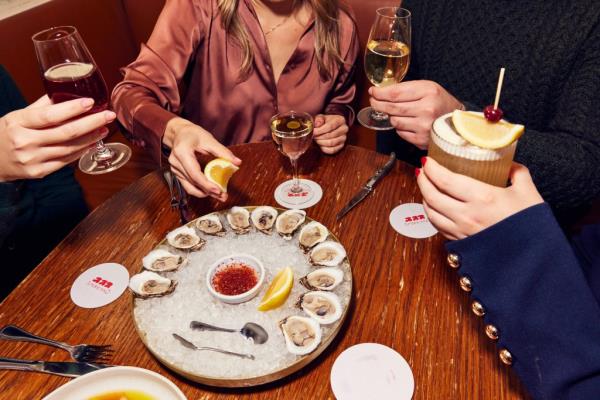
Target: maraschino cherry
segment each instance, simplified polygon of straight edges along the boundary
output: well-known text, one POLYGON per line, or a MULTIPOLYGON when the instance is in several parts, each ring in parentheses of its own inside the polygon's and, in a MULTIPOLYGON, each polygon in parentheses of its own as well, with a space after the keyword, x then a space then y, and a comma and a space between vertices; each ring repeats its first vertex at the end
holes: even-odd
POLYGON ((498 82, 495 100, 494 105, 489 105, 485 107, 483 112, 484 116, 488 121, 492 123, 496 123, 502 119, 503 115, 503 111, 498 107, 504 78, 505 68, 501 68, 498 82))
POLYGON ((483 114, 484 112, 484 117, 489 121, 493 123, 495 123, 501 120, 503 116, 503 112, 501 108, 497 107, 496 109, 493 105, 489 105, 484 108, 483 114))

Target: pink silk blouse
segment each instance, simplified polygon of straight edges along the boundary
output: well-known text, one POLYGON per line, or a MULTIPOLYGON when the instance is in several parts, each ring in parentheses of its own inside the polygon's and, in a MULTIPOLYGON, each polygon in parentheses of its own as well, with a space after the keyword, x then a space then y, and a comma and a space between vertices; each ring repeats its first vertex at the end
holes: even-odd
POLYGON ((221 22, 216 0, 168 0, 159 17, 148 43, 143 44, 138 58, 124 69, 124 80, 115 87, 112 96, 113 107, 120 121, 129 132, 134 143, 150 150, 159 161, 162 138, 168 121, 176 116, 181 116, 201 126, 213 134, 217 140, 226 145, 267 140, 270 136, 269 119, 277 113, 292 110, 308 112, 314 116, 320 113, 345 115, 349 125, 353 122, 354 112, 350 106, 355 94, 353 76, 354 66, 359 49, 357 33, 353 19, 343 11, 339 14, 340 36, 340 52, 346 63, 325 80, 318 72, 314 49, 315 37, 314 20, 308 25, 276 84, 267 45, 251 0, 240 0, 237 12, 246 28, 254 54, 254 64, 248 79, 240 81, 239 77, 242 53, 240 47, 227 36, 221 22))

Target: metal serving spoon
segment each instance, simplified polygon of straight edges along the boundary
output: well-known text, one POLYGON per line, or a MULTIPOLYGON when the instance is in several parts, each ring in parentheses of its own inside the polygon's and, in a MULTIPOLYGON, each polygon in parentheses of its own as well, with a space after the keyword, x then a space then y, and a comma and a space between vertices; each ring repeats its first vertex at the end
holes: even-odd
POLYGON ((247 338, 252 339, 255 344, 262 344, 268 341, 268 333, 259 325, 255 323, 250 322, 245 324, 240 330, 223 328, 218 327, 201 322, 197 321, 192 321, 190 324, 190 328, 195 330, 208 331, 236 332, 240 333, 247 338))
POLYGON ((173 337, 179 341, 184 347, 194 350, 198 350, 200 351, 204 350, 209 351, 213 351, 225 354, 253 360, 256 358, 252 355, 248 354, 244 354, 232 352, 216 348, 208 347, 200 347, 195 345, 191 342, 176 333, 172 333, 173 337))

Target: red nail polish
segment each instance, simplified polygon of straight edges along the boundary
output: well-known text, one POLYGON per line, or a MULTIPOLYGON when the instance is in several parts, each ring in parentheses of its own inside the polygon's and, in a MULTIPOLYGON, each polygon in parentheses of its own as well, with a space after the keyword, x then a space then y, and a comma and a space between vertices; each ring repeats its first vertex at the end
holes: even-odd
POLYGON ((415 176, 418 177, 421 171, 421 169, 419 168, 415 168, 415 176))
POLYGON ((421 157, 420 161, 421 160, 422 167, 423 165, 424 167, 427 161, 427 157, 423 156, 425 157, 421 157))

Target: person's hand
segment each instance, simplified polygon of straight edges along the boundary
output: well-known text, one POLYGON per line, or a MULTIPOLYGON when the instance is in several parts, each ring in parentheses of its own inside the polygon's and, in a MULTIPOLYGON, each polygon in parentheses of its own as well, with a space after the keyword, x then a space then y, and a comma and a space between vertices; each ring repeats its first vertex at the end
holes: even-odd
POLYGON ((313 135, 315 141, 324 153, 329 154, 334 154, 343 148, 346 141, 349 128, 344 117, 340 115, 326 115, 320 114, 315 117, 313 135))
POLYGON ((103 126, 113 121, 116 116, 112 111, 104 111, 74 119, 92 108, 94 101, 87 98, 77 99, 53 105, 47 96, 44 96, 26 108, 9 113, 0 119, 0 181, 41 178, 80 158, 83 154, 99 140, 105 138, 109 130, 103 126))
POLYGON ((430 133, 433 123, 440 116, 458 109, 463 109, 464 105, 436 82, 424 80, 408 81, 384 87, 372 87, 368 90, 371 97, 370 102, 373 109, 390 115, 390 122, 400 137, 421 149, 426 149, 429 143, 430 133))
POLYGON ((201 198, 210 196, 220 201, 226 201, 227 195, 215 184, 209 181, 204 174, 195 153, 227 159, 238 166, 242 163, 232 152, 220 143, 206 130, 182 118, 174 118, 168 122, 163 139, 164 144, 171 148, 171 153, 168 160, 172 171, 177 177, 186 192, 193 196, 201 198))
POLYGON ((526 208, 543 202, 542 196, 538 192, 526 167, 514 162, 510 174, 511 187, 503 188, 493 186, 463 175, 454 173, 443 167, 433 159, 428 157, 423 159, 423 167, 416 170, 417 182, 423 196, 425 210, 432 224, 446 237, 452 240, 462 239, 475 234, 526 208))

